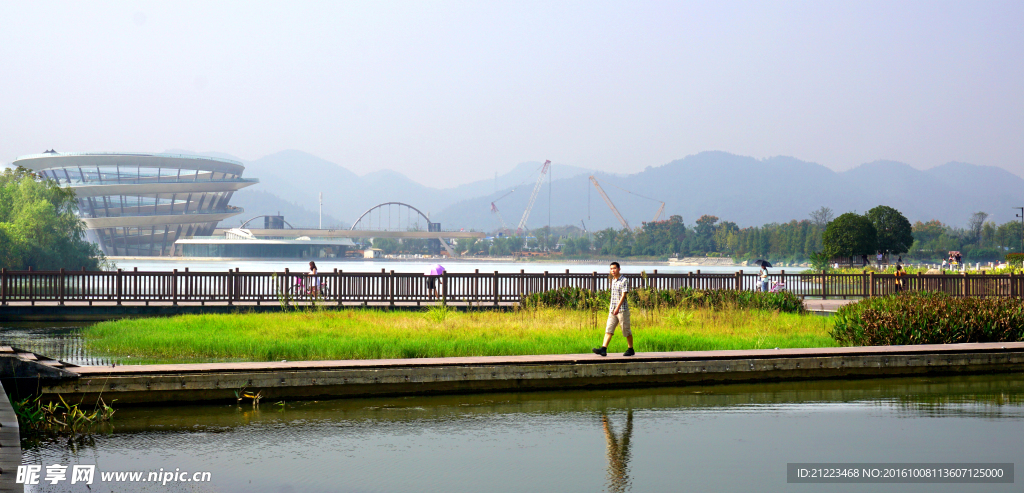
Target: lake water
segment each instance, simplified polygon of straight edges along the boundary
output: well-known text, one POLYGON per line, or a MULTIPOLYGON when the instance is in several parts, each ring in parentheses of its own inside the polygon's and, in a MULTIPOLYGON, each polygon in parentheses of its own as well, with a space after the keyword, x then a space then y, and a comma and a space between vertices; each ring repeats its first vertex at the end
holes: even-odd
MULTIPOLYGON (((567 269, 575 273, 608 272, 608 261, 598 261, 586 263, 512 262, 462 260, 450 261, 438 259, 380 260, 349 260, 323 259, 315 262, 321 272, 329 272, 336 268, 348 272, 378 272, 382 269, 400 272, 425 272, 439 262, 449 271, 455 273, 471 273, 477 270, 483 273, 518 273, 521 269, 528 273, 563 272, 567 269)), ((238 268, 242 271, 255 272, 281 272, 285 269, 304 272, 308 270, 308 261, 296 260, 239 260, 155 259, 116 259, 117 267, 128 271, 136 267, 141 271, 169 271, 173 269, 212 272, 238 268)), ((709 273, 731 273, 741 270, 751 273, 757 272, 758 268, 753 266, 742 267, 734 266, 678 266, 654 265, 638 262, 620 261, 624 273, 652 272, 657 269, 661 273, 683 273, 699 271, 709 273)), ((787 266, 786 271, 796 273, 807 269, 787 266)), ((773 274, 781 270, 772 268, 773 274)))
POLYGON ((778 491, 901 492, 1020 491, 1019 485, 909 484, 787 485, 787 462, 1014 462, 1019 469, 1024 460, 1024 375, 1003 375, 806 382, 643 389, 336 400, 285 403, 283 407, 265 401, 257 411, 249 405, 216 405, 119 409, 111 432, 70 448, 65 442, 36 445, 23 451, 25 464, 96 465, 97 481, 89 491, 82 485, 36 486, 25 491, 368 492, 520 492, 575 491, 642 492, 714 491, 774 492, 778 491), (101 471, 167 471, 210 471, 209 483, 98 483, 101 471))

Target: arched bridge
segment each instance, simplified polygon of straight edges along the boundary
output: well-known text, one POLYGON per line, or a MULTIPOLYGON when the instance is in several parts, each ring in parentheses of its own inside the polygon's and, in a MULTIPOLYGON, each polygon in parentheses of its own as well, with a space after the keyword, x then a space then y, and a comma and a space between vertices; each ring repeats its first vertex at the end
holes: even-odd
MULTIPOLYGON (((386 238, 409 239, 438 239, 450 254, 454 256, 454 252, 448 244, 446 239, 475 238, 482 238, 486 236, 483 232, 441 231, 441 223, 432 223, 427 215, 411 205, 400 202, 384 202, 369 209, 359 216, 349 230, 315 229, 287 229, 288 235, 328 238, 386 238)), ((283 231, 279 229, 251 229, 247 229, 253 236, 279 236, 283 231)), ((217 229, 214 234, 222 234, 228 230, 217 229)))

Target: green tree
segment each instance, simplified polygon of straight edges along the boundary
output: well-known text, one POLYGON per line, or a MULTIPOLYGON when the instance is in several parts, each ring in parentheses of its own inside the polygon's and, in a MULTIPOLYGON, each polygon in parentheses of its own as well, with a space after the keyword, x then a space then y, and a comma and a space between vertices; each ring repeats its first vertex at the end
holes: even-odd
POLYGON ((900 254, 908 252, 914 241, 911 224, 898 210, 884 205, 880 205, 867 212, 866 217, 870 220, 876 231, 876 248, 882 251, 900 254))
POLYGON ((823 252, 830 258, 872 254, 877 250, 877 233, 872 223, 867 217, 854 213, 844 213, 828 224, 822 237, 823 252))
POLYGON ((399 244, 398 240, 391 238, 374 238, 372 242, 373 247, 381 250, 385 254, 393 254, 397 252, 399 248, 399 244))
POLYGON ((0 176, 0 266, 17 270, 32 267, 39 270, 74 269, 84 268, 95 270, 105 263, 105 259, 96 246, 84 239, 85 227, 77 214, 77 201, 71 188, 61 188, 54 180, 40 179, 26 168, 6 169, 0 176))
POLYGON ((473 254, 475 249, 476 243, 479 241, 475 238, 458 238, 457 241, 457 250, 460 255, 465 254, 473 254))

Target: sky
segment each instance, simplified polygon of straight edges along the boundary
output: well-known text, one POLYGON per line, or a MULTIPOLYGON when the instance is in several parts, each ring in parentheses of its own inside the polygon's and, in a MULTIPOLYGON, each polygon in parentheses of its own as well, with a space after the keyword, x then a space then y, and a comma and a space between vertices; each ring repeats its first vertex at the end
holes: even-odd
POLYGON ((760 158, 783 155, 818 163, 839 171, 880 159, 900 161, 922 170, 951 161, 1002 167, 1024 177, 1024 20, 1024 2, 860 1, 713 2, 563 1, 193 2, 57 2, 0 0, 0 163, 43 151, 216 151, 251 160, 286 149, 298 149, 332 161, 359 174, 390 168, 426 185, 442 187, 487 178, 525 161, 544 161, 628 174, 703 151, 716 150, 760 158))

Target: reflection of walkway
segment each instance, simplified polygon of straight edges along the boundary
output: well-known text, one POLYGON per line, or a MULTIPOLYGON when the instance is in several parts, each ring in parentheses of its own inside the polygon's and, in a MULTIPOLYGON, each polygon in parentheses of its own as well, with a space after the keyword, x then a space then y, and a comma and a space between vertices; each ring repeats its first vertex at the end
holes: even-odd
POLYGON ((628 474, 628 465, 630 457, 630 441, 632 433, 632 423, 633 413, 630 409, 627 414, 627 420, 624 432, 621 437, 617 437, 606 414, 602 414, 602 421, 607 443, 608 471, 608 491, 618 493, 627 491, 630 486, 628 474))

